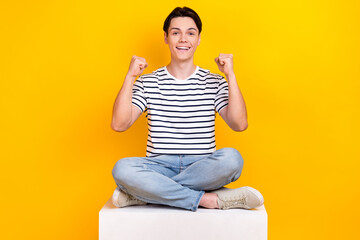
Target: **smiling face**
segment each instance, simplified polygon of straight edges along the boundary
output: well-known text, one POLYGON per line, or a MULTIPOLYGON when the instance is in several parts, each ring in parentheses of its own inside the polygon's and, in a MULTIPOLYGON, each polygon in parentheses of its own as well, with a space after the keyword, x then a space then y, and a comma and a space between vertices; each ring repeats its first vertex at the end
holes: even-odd
POLYGON ((200 43, 200 36, 199 31, 193 19, 189 17, 174 17, 171 21, 168 31, 168 36, 164 31, 164 37, 165 43, 169 45, 169 47, 171 54, 171 58, 177 61, 184 61, 191 60, 194 54, 197 47, 200 43))

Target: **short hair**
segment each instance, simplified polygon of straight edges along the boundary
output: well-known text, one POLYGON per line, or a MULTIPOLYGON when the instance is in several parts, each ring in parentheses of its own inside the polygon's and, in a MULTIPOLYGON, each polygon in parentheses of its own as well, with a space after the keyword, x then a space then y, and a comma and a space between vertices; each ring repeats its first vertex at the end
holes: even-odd
POLYGON ((167 36, 168 34, 168 29, 170 25, 171 20, 176 17, 189 17, 193 19, 199 31, 199 35, 201 33, 202 27, 202 23, 200 18, 198 14, 192 9, 184 6, 185 7, 176 7, 167 17, 164 23, 163 28, 163 29, 166 33, 167 36))

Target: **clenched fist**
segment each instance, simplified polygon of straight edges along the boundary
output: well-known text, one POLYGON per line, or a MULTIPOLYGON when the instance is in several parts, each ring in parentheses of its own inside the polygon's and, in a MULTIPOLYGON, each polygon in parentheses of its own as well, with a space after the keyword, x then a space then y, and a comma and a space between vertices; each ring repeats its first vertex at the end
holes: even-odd
POLYGON ((230 74, 234 74, 233 65, 233 55, 231 54, 219 54, 219 57, 217 57, 216 56, 215 61, 218 66, 219 70, 225 74, 227 76, 230 74))
POLYGON ((146 58, 139 57, 135 55, 133 55, 130 64, 129 69, 127 75, 132 77, 136 77, 139 75, 141 75, 144 70, 148 65, 145 59, 146 58))

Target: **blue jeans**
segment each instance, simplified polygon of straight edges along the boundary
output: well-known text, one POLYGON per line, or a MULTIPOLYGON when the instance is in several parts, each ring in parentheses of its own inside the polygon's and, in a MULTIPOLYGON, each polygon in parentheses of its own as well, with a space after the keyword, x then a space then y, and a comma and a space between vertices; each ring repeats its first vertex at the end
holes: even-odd
POLYGON ((212 153, 204 155, 162 155, 154 157, 131 157, 123 158, 117 161, 112 171, 113 176, 116 184, 120 189, 147 203, 160 204, 196 211, 199 205, 200 201, 206 190, 209 191, 218 189, 236 180, 240 177, 243 166, 243 159, 240 153, 234 148, 222 148, 212 153))

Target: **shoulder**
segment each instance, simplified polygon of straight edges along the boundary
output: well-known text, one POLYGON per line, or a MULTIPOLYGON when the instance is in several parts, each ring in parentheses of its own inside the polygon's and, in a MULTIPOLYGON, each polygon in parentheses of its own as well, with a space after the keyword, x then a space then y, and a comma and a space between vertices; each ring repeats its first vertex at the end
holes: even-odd
POLYGON ((223 82, 221 81, 225 78, 221 75, 216 73, 214 73, 207 69, 205 69, 201 67, 199 67, 199 72, 198 72, 201 77, 205 77, 207 79, 217 80, 219 82, 223 82))
POLYGON ((165 72, 164 67, 161 67, 157 69, 151 72, 152 73, 143 74, 140 76, 143 81, 158 79, 165 74, 165 72))

